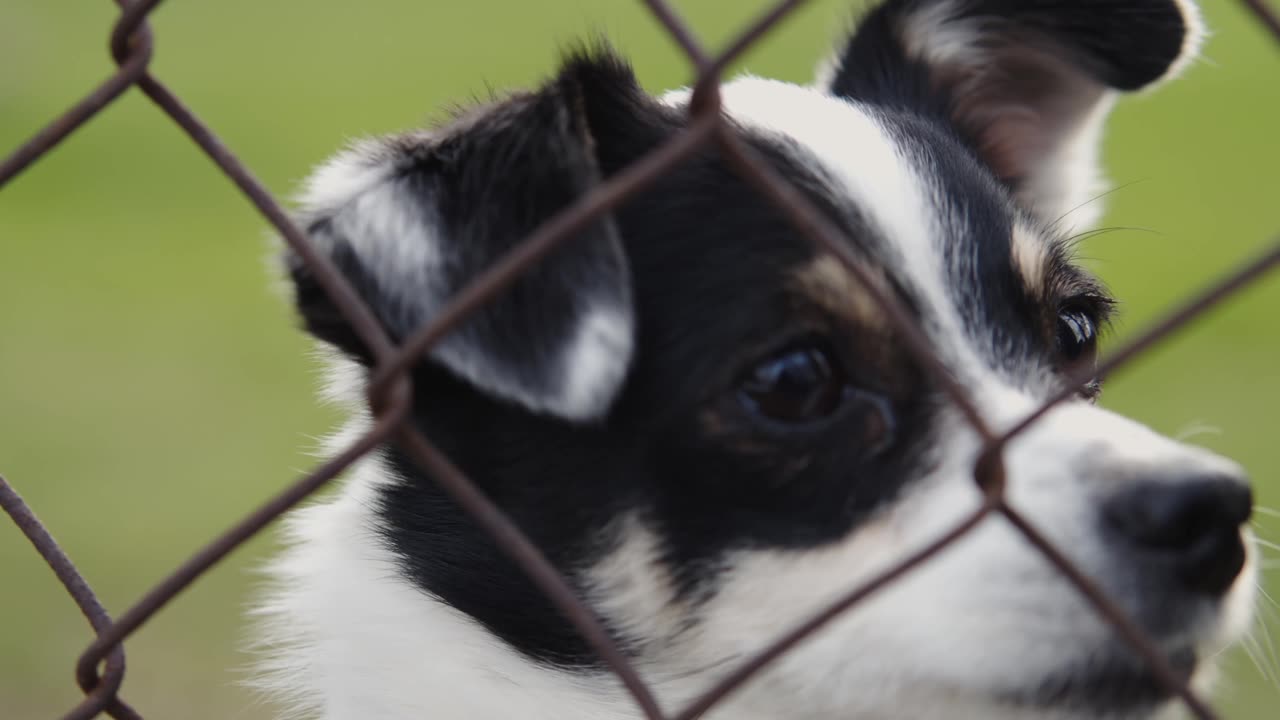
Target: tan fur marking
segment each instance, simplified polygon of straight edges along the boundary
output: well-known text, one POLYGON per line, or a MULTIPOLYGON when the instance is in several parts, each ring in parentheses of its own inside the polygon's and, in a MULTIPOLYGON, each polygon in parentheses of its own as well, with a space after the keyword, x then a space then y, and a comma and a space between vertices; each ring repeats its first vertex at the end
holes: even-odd
MULTIPOLYGON (((887 330, 887 318, 885 312, 872 294, 860 280, 846 269, 840 261, 829 255, 822 255, 807 265, 800 268, 794 275, 796 289, 825 309, 866 329, 887 330)), ((883 289, 887 286, 877 271, 873 276, 883 289)))
POLYGON ((1033 296, 1043 296, 1046 291, 1046 272, 1048 257, 1047 241, 1025 227, 1015 225, 1011 240, 1012 265, 1021 277, 1025 286, 1033 296))

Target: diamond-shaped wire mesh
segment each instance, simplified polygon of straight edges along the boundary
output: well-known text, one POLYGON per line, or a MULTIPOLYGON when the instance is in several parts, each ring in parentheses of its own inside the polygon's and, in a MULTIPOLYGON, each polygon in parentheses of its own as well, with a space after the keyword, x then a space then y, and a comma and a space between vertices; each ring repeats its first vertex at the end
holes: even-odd
MULTIPOLYGON (((674 9, 664 0, 642 0, 687 57, 695 73, 694 98, 685 128, 675 138, 603 184, 548 221, 454 297, 436 318, 399 347, 393 345, 363 303, 326 257, 315 251, 279 204, 196 115, 150 71, 152 32, 146 20, 161 0, 116 1, 122 12, 109 37, 117 71, 0 164, 0 187, 30 166, 129 89, 137 88, 186 133, 273 226, 299 256, 376 358, 376 368, 367 391, 375 422, 363 436, 208 543, 114 619, 109 617, 91 588, 13 487, 0 476, 0 505, 32 543, 88 619, 95 636, 76 662, 75 676, 86 697, 63 718, 81 720, 104 714, 121 719, 142 717, 123 699, 124 641, 176 595, 240 545, 380 444, 394 441, 485 529, 574 625, 631 694, 643 715, 651 720, 694 720, 790 648, 869 596, 925 562, 994 514, 1003 516, 1075 586, 1197 718, 1217 717, 1192 691, 1124 612, 1004 499, 1002 451, 1006 444, 1091 378, 1109 374, 1280 264, 1280 242, 1199 294, 1187 298, 1174 311, 1116 351, 1087 376, 1076 377, 1067 388, 1007 432, 995 433, 932 350, 919 328, 894 298, 863 277, 864 269, 850 257, 837 229, 733 134, 719 112, 720 72, 805 0, 778 1, 715 55, 702 46, 674 9), (714 145, 766 200, 781 209, 801 233, 844 265, 872 294, 921 366, 929 372, 986 443, 973 474, 987 501, 979 509, 924 548, 840 598, 814 617, 787 631, 756 656, 745 661, 687 707, 667 715, 598 619, 536 546, 426 437, 406 421, 412 394, 409 366, 471 313, 508 287, 519 275, 587 225, 699 150, 714 145)), ((1279 41, 1280 21, 1264 0, 1240 0, 1279 41)))

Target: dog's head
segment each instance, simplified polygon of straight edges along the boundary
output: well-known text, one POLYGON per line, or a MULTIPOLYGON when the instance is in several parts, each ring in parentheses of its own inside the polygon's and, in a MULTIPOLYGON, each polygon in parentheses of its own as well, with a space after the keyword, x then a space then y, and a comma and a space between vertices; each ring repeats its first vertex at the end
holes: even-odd
MULTIPOLYGON (((807 615, 935 539, 982 502, 972 474, 980 441, 861 281, 812 245, 713 148, 706 148, 591 224, 442 341, 414 369, 414 420, 568 575, 665 700, 683 701, 807 615)), ((890 0, 867 15, 811 88, 748 77, 725 84, 722 104, 737 136, 838 226, 866 276, 912 315, 940 358, 996 428, 1009 427, 1063 385, 1067 370, 1091 361, 1112 303, 1103 287, 1070 259, 1070 228, 1094 218, 1099 132, 1115 95, 1157 84, 1188 60, 1200 38, 1197 17, 1188 0, 890 0)), ((442 129, 362 144, 323 166, 308 185, 302 222, 397 341, 431 320, 452 295, 548 219, 683 130, 689 93, 652 99, 608 51, 577 53, 546 86, 470 112, 442 129)), ((1171 699, 1135 654, 1043 556, 998 516, 858 607, 776 664, 735 701, 769 717, 1147 717, 1171 699)), ((1239 467, 1094 406, 1094 386, 1053 410, 1007 447, 1008 498, 1151 636, 1179 670, 1198 673, 1247 620, 1253 583, 1242 534, 1251 498, 1239 467)), ((398 559, 403 580, 471 618, 530 663, 597 683, 597 659, 563 617, 419 469, 389 448, 377 496, 376 529, 398 559)), ((366 365, 371 357, 301 262, 292 260, 298 305, 310 331, 366 365)))

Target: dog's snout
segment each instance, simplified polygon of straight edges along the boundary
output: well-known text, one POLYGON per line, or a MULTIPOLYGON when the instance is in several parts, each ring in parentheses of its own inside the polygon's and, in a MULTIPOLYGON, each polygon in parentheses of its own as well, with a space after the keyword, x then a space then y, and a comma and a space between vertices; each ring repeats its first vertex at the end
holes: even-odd
POLYGON ((1228 589, 1243 567, 1246 555, 1240 527, 1250 518, 1253 503, 1250 485, 1240 477, 1228 475, 1214 475, 1174 482, 1144 482, 1119 492, 1105 504, 1104 514, 1111 526, 1141 550, 1169 564, 1177 578, 1187 589, 1214 595, 1222 594, 1228 589))

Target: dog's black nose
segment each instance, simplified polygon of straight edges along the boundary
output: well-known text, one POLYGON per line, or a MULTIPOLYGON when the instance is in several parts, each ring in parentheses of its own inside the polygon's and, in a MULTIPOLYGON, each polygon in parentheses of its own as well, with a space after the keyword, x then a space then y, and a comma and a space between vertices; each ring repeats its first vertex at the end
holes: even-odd
POLYGON ((1208 476, 1172 482, 1145 482, 1118 492, 1105 504, 1104 515, 1111 526, 1157 562, 1168 562, 1179 580, 1190 590, 1215 595, 1224 593, 1242 569, 1246 556, 1240 527, 1251 517, 1252 493, 1248 484, 1240 478, 1232 476, 1208 476))

